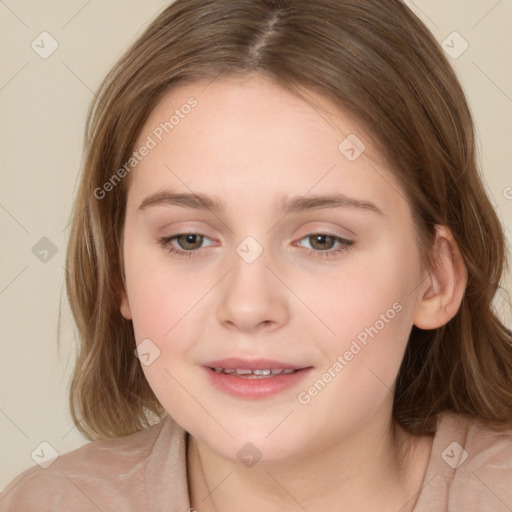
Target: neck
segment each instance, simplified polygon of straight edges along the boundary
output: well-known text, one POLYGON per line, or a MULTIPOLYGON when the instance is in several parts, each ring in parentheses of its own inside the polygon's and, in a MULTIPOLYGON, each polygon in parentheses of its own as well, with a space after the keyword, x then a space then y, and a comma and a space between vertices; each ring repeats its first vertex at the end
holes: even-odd
POLYGON ((205 444, 190 436, 188 450, 189 489, 192 506, 199 512, 224 512, 232 510, 249 512, 265 510, 271 512, 291 509, 320 510, 331 510, 336 503, 336 510, 347 510, 360 512, 369 510, 410 512, 414 508, 428 463, 432 442, 432 436, 413 436, 391 421, 380 422, 371 420, 355 430, 353 434, 323 451, 278 462, 259 462, 250 469, 238 461, 225 458, 212 450, 205 444))

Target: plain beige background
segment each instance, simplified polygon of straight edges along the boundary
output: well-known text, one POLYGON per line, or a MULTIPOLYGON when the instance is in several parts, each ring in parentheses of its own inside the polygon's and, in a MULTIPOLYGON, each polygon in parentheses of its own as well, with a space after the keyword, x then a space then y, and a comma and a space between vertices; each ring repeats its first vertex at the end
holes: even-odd
MULTIPOLYGON (((1 160, 0 221, 2 240, 0 276, 1 338, 0 372, 0 490, 21 471, 35 464, 30 454, 41 452, 40 442, 48 442, 60 455, 87 442, 73 426, 68 410, 67 393, 75 352, 74 330, 64 291, 64 259, 68 232, 67 225, 81 159, 82 139, 87 108, 102 78, 127 46, 169 1, 105 1, 95 0, 34 2, 8 0, 0 3, 1 60, 0 64, 1 160), (58 49, 45 60, 31 46, 45 37, 45 51, 51 48, 49 36, 39 36, 45 30, 58 42, 58 49), (62 349, 59 355, 56 340, 59 305, 62 300, 62 349), (48 251, 45 262, 40 260, 41 254, 38 243, 48 251), (46 236, 57 251, 53 256, 48 241, 39 242, 46 236)), ((406 2, 423 20, 439 41, 443 41, 466 92, 477 124, 481 164, 490 196, 506 226, 509 242, 512 228, 512 77, 509 57, 512 44, 512 3, 508 0, 415 0, 406 2)), ((497 305, 507 324, 511 326, 510 296, 502 292, 497 305)), ((505 288, 512 289, 509 277, 505 288)))

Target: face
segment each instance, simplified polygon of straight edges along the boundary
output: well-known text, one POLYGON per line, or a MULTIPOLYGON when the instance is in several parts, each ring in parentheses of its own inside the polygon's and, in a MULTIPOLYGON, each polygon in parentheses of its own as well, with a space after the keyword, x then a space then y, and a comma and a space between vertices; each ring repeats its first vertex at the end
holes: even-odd
POLYGON ((355 120, 312 92, 301 98, 258 76, 183 85, 172 90, 155 108, 141 132, 135 148, 149 147, 130 175, 123 248, 127 294, 122 298, 121 313, 132 320, 143 371, 154 393, 171 416, 191 434, 228 459, 241 458, 248 442, 256 446, 262 461, 289 460, 329 448, 381 414, 390 416, 393 388, 422 292, 422 272, 411 211, 403 192, 367 133, 355 120), (231 370, 247 370, 236 377, 231 370), (210 203, 198 200, 198 196, 210 198, 210 203), (196 194, 193 198, 171 194, 196 194))

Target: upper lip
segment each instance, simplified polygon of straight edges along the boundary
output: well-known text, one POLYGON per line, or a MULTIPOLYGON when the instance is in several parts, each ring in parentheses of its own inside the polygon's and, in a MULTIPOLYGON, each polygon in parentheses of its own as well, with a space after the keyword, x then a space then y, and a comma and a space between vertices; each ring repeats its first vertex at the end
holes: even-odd
POLYGON ((211 368, 236 369, 260 370, 269 369, 298 369, 307 368, 304 366, 266 359, 251 359, 229 358, 226 359, 211 361, 204 364, 203 366, 211 368))

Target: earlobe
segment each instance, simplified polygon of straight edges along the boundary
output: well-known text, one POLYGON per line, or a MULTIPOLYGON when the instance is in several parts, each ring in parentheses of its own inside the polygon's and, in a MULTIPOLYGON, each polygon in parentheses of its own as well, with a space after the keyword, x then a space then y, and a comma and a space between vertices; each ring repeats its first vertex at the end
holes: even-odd
POLYGON ((124 289, 121 292, 121 299, 120 310, 122 315, 125 319, 130 320, 132 319, 131 312, 126 292, 124 289))
POLYGON ((467 270, 457 245, 449 229, 445 226, 437 226, 436 238, 434 252, 435 267, 429 274, 429 285, 424 291, 416 310, 413 322, 416 327, 427 330, 439 328, 449 322, 457 313, 463 298, 467 282, 467 270))
MULTIPOLYGON (((120 272, 117 276, 116 280, 117 288, 120 298, 120 311, 123 317, 128 320, 132 320, 131 310, 130 308, 126 290, 126 280, 124 270, 124 256, 121 250, 119 257, 120 272)), ((124 247, 124 229, 121 235, 120 247, 124 247)))

